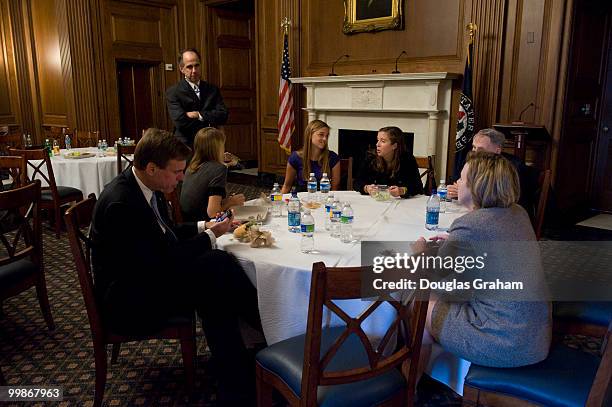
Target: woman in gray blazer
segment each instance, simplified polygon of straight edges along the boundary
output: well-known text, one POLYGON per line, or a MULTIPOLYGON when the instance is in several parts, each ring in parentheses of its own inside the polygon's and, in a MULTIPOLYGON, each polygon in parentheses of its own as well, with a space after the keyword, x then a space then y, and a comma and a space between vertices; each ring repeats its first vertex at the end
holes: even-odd
MULTIPOLYGON (((517 172, 511 163, 500 155, 483 152, 471 153, 462 171, 458 186, 458 201, 470 212, 455 220, 447 235, 440 235, 433 239, 441 242, 437 255, 443 257, 482 256, 482 268, 476 268, 459 273, 456 268, 443 278, 445 282, 454 281, 471 284, 467 290, 454 290, 450 296, 446 291, 432 293, 423 344, 427 345, 435 341, 448 351, 476 364, 494 367, 515 367, 536 363, 546 358, 550 344, 552 327, 551 308, 546 291, 539 248, 528 216, 524 209, 516 204, 520 191, 517 172), (523 287, 509 290, 482 286, 481 282, 521 282, 523 287)), ((417 249, 423 249, 425 241, 421 238, 417 249)), ((422 358, 427 359, 428 350, 425 345, 422 358)))

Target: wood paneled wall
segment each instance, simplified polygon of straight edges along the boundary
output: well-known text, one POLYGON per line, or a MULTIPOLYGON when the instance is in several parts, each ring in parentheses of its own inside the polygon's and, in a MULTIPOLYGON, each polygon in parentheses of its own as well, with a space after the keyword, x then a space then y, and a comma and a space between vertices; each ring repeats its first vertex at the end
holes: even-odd
MULTIPOLYGON (((262 168, 282 173, 287 158, 275 143, 276 137, 277 103, 277 85, 281 46, 280 20, 285 16, 292 18, 291 45, 293 76, 326 76, 330 71, 332 62, 341 54, 349 54, 350 58, 337 64, 335 70, 338 75, 352 74, 389 73, 394 69, 395 58, 404 50, 408 55, 400 58, 398 66, 401 72, 445 71, 463 74, 468 39, 465 28, 469 21, 479 26, 475 39, 473 89, 477 128, 490 127, 493 123, 516 121, 522 109, 532 101, 535 105, 522 116, 524 121, 544 124, 558 141, 560 130, 560 116, 558 108, 563 98, 562 44, 567 34, 564 28, 564 20, 568 11, 565 0, 404 0, 405 30, 349 35, 342 34, 343 1, 313 0, 305 1, 276 0, 257 3, 258 37, 258 84, 260 137, 262 168)), ((299 144, 301 125, 294 136, 294 145, 299 144)), ((454 125, 449 132, 450 145, 454 145, 454 125)), ((301 102, 296 111, 305 104, 301 94, 295 99, 301 102)), ((553 143, 553 162, 557 144, 553 143)))

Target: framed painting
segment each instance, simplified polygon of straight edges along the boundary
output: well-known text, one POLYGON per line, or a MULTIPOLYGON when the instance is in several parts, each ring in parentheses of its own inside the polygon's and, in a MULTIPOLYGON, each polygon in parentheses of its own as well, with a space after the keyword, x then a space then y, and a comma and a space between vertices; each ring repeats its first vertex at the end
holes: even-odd
POLYGON ((384 30, 398 30, 403 29, 403 0, 344 0, 345 14, 343 28, 344 34, 352 34, 362 32, 374 32, 384 30))

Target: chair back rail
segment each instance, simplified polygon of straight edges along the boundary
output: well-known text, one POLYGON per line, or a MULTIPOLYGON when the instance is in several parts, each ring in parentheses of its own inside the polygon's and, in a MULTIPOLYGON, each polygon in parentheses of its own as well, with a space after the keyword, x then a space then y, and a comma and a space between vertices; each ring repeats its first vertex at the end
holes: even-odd
POLYGON ((14 189, 26 184, 26 159, 22 156, 0 156, 0 170, 2 170, 12 178, 12 182, 8 189, 14 189))
POLYGON ((611 321, 605 336, 603 339, 601 351, 602 353, 602 358, 593 382, 586 404, 587 407, 603 406, 606 395, 612 383, 612 345, 610 345, 610 341, 612 334, 612 321, 611 321))
POLYGON ((550 188, 551 180, 551 170, 547 169, 541 173, 539 181, 539 196, 536 209, 535 217, 533 225, 537 240, 540 240, 541 235, 543 226, 546 208, 550 188))
POLYGON ((418 300, 415 292, 410 300, 401 302, 381 300, 374 301, 359 315, 351 317, 332 301, 362 298, 361 287, 361 279, 364 273, 371 272, 371 267, 357 267, 329 268, 320 262, 314 264, 313 268, 302 381, 302 401, 304 405, 316 405, 318 386, 322 386, 353 382, 370 378, 402 365, 402 370, 410 387, 406 390, 413 393, 416 379, 405 376, 409 374, 416 375, 416 371, 427 310, 429 293, 420 293, 418 300), (347 338, 353 334, 357 335, 368 357, 368 365, 353 369, 329 372, 325 370, 347 338), (362 329, 362 323, 381 305, 386 302, 396 309, 396 316, 376 348, 362 329), (343 320, 347 326, 329 349, 321 357, 321 344, 323 313, 324 306, 343 320), (398 339, 400 345, 390 349, 393 337, 398 339))
POLYGON ((423 181, 424 178, 424 189, 426 194, 430 195, 432 190, 436 184, 435 183, 434 156, 415 156, 416 161, 418 169, 424 169, 426 170, 420 173, 420 177, 423 181))
POLYGON ((339 165, 340 163, 341 180, 346 179, 346 190, 353 190, 353 156, 348 158, 340 159, 339 165))
POLYGON ((133 155, 135 151, 136 145, 125 145, 117 144, 117 174, 119 174, 126 169, 131 167, 133 164, 133 155), (127 166, 123 169, 123 160, 127 161, 127 166), (132 155, 132 157, 128 156, 132 155))
POLYGON ((40 224, 40 180, 21 187, 0 193, 0 240, 7 254, 0 258, 0 266, 4 266, 29 256, 38 267, 42 264, 42 230, 40 224))
POLYGON ((94 288, 94 283, 90 260, 92 243, 87 234, 81 229, 88 228, 91 223, 93 215, 93 211, 96 201, 95 194, 90 194, 87 199, 77 203, 69 208, 66 212, 64 216, 71 249, 75 263, 82 292, 94 341, 104 341, 104 331, 96 299, 94 288))
POLYGON ((54 200, 59 198, 57 191, 57 188, 49 155, 45 149, 29 149, 25 150, 21 149, 10 149, 11 154, 24 157, 26 161, 26 169, 28 168, 32 171, 31 175, 25 174, 28 181, 32 181, 36 179, 44 180, 49 186, 42 189, 50 189, 54 200), (47 172, 43 172, 43 168, 46 168, 47 172))

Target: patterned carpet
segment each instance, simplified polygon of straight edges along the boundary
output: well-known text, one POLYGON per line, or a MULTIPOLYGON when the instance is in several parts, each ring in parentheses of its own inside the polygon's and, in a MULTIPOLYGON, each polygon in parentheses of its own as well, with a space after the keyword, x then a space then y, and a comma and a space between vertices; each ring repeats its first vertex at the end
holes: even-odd
MULTIPOLYGON (((94 393, 94 363, 91 337, 87 317, 66 235, 57 240, 53 233, 44 227, 44 257, 49 296, 56 327, 55 331, 49 333, 41 314, 33 288, 4 302, 3 307, 4 314, 0 318, 0 366, 9 385, 35 385, 62 386, 64 390, 64 401, 55 405, 62 406, 91 406, 94 393)), ((198 370, 195 396, 188 400, 185 391, 183 370, 179 346, 176 341, 154 340, 123 345, 118 363, 109 367, 105 396, 105 406, 215 406, 215 384, 206 367, 209 356, 204 338, 198 328, 198 370)), ((461 398, 449 389, 433 380, 427 378, 420 383, 418 394, 418 406, 461 406, 461 398)), ((229 184, 229 192, 242 192, 250 199, 258 196, 262 189, 254 185, 229 184)), ((588 338, 571 338, 574 345, 592 351, 598 349, 599 343, 588 338)), ((30 406, 43 406, 44 402, 26 404, 30 406)), ((8 402, 7 406, 16 406, 20 404, 8 402)))

